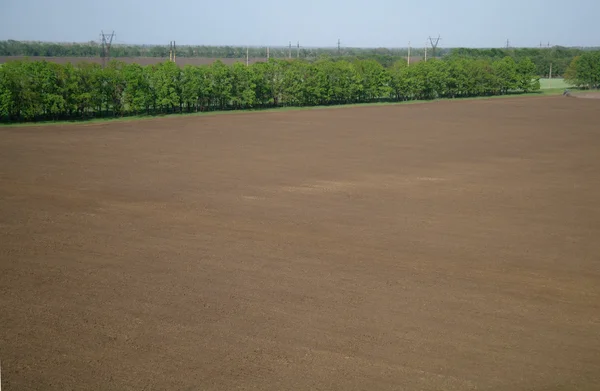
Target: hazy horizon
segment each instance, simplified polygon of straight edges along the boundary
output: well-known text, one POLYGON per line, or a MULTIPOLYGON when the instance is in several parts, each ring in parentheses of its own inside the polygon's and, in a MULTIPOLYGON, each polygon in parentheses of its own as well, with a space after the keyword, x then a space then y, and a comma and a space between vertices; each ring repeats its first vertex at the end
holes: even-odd
POLYGON ((299 5, 267 0, 252 4, 237 0, 224 0, 218 3, 202 4, 188 0, 182 0, 169 8, 154 0, 106 0, 102 3, 71 0, 55 0, 51 3, 39 0, 3 0, 0 6, 0 40, 8 40, 80 43, 99 40, 100 31, 116 33, 115 44, 150 45, 164 45, 173 40, 182 45, 276 47, 286 47, 289 41, 295 46, 299 40, 301 47, 323 48, 335 47, 339 38, 343 47, 366 48, 406 48, 411 41, 411 47, 423 47, 428 36, 442 35, 439 47, 473 47, 482 48, 505 47, 508 39, 511 47, 539 47, 540 42, 545 46, 600 47, 600 37, 594 27, 600 8, 600 3, 592 0, 572 0, 566 10, 562 2, 554 0, 506 1, 483 4, 474 0, 456 0, 451 3, 441 0, 432 0, 424 4, 400 2, 391 0, 370 0, 368 8, 357 0, 309 0, 299 5))
MULTIPOLYGON (((193 47, 199 46, 212 47, 225 47, 227 46, 237 48, 256 48, 287 49, 289 45, 255 45, 231 44, 210 44, 202 43, 180 44, 177 42, 177 48, 192 46, 193 47)), ((13 40, 19 42, 28 42, 51 43, 68 45, 71 44, 85 44, 91 41, 53 41, 31 40, 16 40, 12 39, 0 39, 2 41, 13 40)), ((408 46, 387 47, 381 46, 342 46, 342 48, 351 49, 370 49, 407 50, 408 46)), ((147 47, 158 46, 169 46, 169 43, 157 43, 113 42, 113 47, 118 45, 127 46, 143 46, 147 47)), ((448 49, 466 48, 479 49, 503 49, 507 46, 505 42, 505 46, 472 46, 468 47, 464 46, 454 46, 450 47, 439 45, 437 50, 448 49)), ((560 45, 551 45, 550 48, 555 47, 575 48, 586 49, 595 49, 600 48, 600 45, 596 46, 590 46, 574 45, 570 46, 560 45)), ((337 49, 337 46, 302 46, 301 44, 300 48, 309 49, 319 49, 332 50, 337 49)), ((529 46, 515 46, 511 45, 509 49, 518 49, 539 48, 540 44, 529 46)), ((419 46, 411 46, 411 49, 423 50, 424 45, 419 46)), ((292 51, 296 50, 296 44, 292 42, 292 51)), ((92 41, 98 45, 102 43, 97 39, 92 41)), ((547 44, 543 44, 541 48, 548 48, 547 44)), ((430 43, 427 49, 431 49, 430 43)))

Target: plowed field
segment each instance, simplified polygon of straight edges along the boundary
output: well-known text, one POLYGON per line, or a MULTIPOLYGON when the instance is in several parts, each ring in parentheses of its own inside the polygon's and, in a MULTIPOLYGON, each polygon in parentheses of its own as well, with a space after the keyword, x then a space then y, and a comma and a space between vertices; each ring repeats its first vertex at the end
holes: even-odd
POLYGON ((542 97, 154 119, 141 121, 0 129, 0 355, 5 390, 242 390, 595 390, 600 378, 600 100, 542 97))

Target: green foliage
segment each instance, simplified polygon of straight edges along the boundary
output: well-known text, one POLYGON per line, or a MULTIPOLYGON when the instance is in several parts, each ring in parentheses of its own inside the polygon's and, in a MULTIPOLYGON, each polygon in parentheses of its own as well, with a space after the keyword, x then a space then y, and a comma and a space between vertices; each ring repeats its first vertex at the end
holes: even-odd
POLYGON ((102 94, 102 102, 106 109, 107 114, 111 108, 116 115, 121 115, 124 109, 123 102, 123 94, 126 87, 125 74, 124 70, 126 67, 124 63, 116 61, 111 61, 109 65, 100 72, 100 83, 102 94))
POLYGON ((174 62, 165 62, 155 66, 152 74, 151 85, 154 90, 156 103, 161 112, 170 112, 175 111, 178 107, 180 110, 183 103, 182 96, 182 73, 179 67, 174 62))
POLYGON ((517 64, 512 57, 506 57, 502 59, 495 61, 492 65, 495 74, 497 79, 497 89, 503 93, 506 93, 512 90, 517 90, 519 86, 519 79, 517 73, 517 64))
POLYGON ((255 90, 256 86, 253 73, 250 68, 241 63, 235 63, 231 68, 230 74, 231 76, 231 84, 232 88, 231 93, 231 105, 235 108, 239 108, 250 107, 254 105, 256 101, 256 95, 255 90))
POLYGON ((587 52, 573 59, 565 74, 565 80, 571 84, 579 87, 596 88, 600 88, 600 52, 587 52))
MULTIPOLYGON (((187 66, 182 69, 171 61, 149 66, 112 61, 103 69, 99 65, 87 63, 61 65, 42 61, 23 61, 9 62, 0 68, 0 120, 5 121, 24 121, 70 119, 113 116, 239 109, 280 106, 303 106, 481 96, 533 91, 540 88, 534 65, 528 58, 516 62, 509 56, 493 61, 485 59, 451 58, 447 60, 434 59, 409 65, 404 61, 397 61, 389 70, 373 59, 347 61, 325 57, 317 61, 273 59, 248 66, 241 63, 228 66, 219 61, 207 66, 187 66)), ((599 75, 590 71, 599 62, 596 57, 586 58, 582 56, 577 62, 577 77, 590 74, 588 83, 598 83, 599 75)))
POLYGON ((133 113, 137 114, 149 109, 153 102, 153 100, 150 94, 150 82, 149 75, 142 66, 135 64, 128 64, 123 69, 123 76, 125 84, 125 87, 123 91, 123 99, 125 106, 129 108, 133 113))
MULTIPOLYGON (((560 77, 564 75, 569 65, 575 57, 596 49, 569 48, 557 46, 553 47, 495 49, 437 48, 436 56, 447 59, 455 59, 459 58, 488 60, 493 62, 510 56, 516 63, 525 58, 530 58, 535 66, 535 74, 540 77, 548 77, 551 72, 553 77, 560 77)), ((270 58, 286 59, 290 56, 312 61, 327 58, 335 60, 341 59, 349 61, 360 60, 374 60, 389 70, 398 60, 405 60, 408 53, 407 48, 351 48, 345 47, 340 50, 336 48, 301 48, 298 52, 295 48, 281 47, 270 47, 270 58)), ((72 43, 26 42, 9 40, 0 42, 0 56, 24 56, 35 57, 39 56, 62 57, 101 57, 101 46, 98 42, 72 43)), ((237 46, 179 46, 177 50, 177 57, 232 58, 243 59, 246 55, 246 48, 237 46)), ((169 58, 169 49, 167 45, 135 45, 113 44, 111 48, 111 58, 130 57, 146 57, 169 58)), ((249 47, 248 52, 250 58, 267 58, 267 47, 249 47)), ((424 48, 412 48, 411 56, 424 57, 424 48)))
POLYGON ((547 48, 521 48, 499 49, 478 49, 458 48, 450 50, 449 58, 474 58, 495 61, 508 57, 512 58, 515 62, 519 62, 528 57, 533 62, 535 69, 535 75, 541 77, 549 77, 551 68, 553 77, 559 77, 564 76, 569 65, 575 57, 579 56, 585 53, 599 53, 597 49, 586 50, 577 48, 569 48, 558 46, 547 48))
POLYGON ((212 100, 212 105, 219 109, 226 109, 232 98, 233 85, 232 84, 233 78, 229 67, 228 67, 220 61, 216 61, 209 69, 209 82, 211 90, 212 100))
POLYGON ((389 97, 392 90, 390 86, 390 78, 389 74, 382 65, 374 60, 359 60, 354 62, 354 67, 358 74, 357 81, 359 97, 359 101, 374 101, 384 97, 389 97))
MULTIPOLYGON (((24 42, 12 40, 0 41, 0 56, 24 56, 35 57, 39 56, 62 57, 101 57, 101 45, 97 42, 73 43, 24 42)), ((394 49, 382 48, 344 48, 340 51, 335 48, 302 48, 298 51, 294 47, 291 52, 288 47, 270 47, 270 57, 274 58, 285 59, 291 54, 294 58, 298 57, 302 59, 317 59, 322 56, 339 57, 358 59, 373 59, 386 67, 391 66, 394 61, 407 55, 407 49, 403 48, 394 49)), ((246 47, 222 46, 177 46, 177 57, 232 58, 237 58, 241 59, 246 57, 246 47)), ((116 58, 123 57, 152 57, 169 58, 169 45, 135 45, 113 44, 111 48, 111 56, 116 58)), ((251 58, 267 58, 266 47, 250 47, 247 52, 251 58)), ((422 55, 422 49, 413 49, 413 55, 417 56, 422 55)), ((442 54, 447 49, 438 51, 442 54)))
POLYGON ((100 116, 102 112, 102 81, 101 75, 102 69, 98 64, 86 63, 80 63, 75 69, 75 76, 77 87, 74 98, 77 110, 80 116, 84 118, 91 114, 98 113, 100 116))
POLYGON ((517 63, 517 88, 525 92, 529 92, 535 90, 539 90, 540 86, 539 81, 539 77, 536 77, 535 69, 535 65, 529 58, 525 58, 517 63))

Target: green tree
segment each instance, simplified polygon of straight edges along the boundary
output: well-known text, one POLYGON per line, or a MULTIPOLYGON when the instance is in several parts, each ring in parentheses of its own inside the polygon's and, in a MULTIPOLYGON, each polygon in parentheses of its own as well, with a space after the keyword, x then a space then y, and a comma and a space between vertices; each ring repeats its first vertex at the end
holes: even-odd
POLYGON ((260 106, 267 106, 271 104, 271 97, 272 99, 271 91, 268 84, 268 79, 267 75, 269 64, 262 62, 258 62, 250 66, 250 71, 252 80, 255 87, 254 91, 256 104, 260 106))
POLYGON ((208 69, 208 79, 210 87, 212 106, 219 109, 226 109, 230 103, 232 96, 232 80, 230 68, 220 61, 215 61, 208 69))
POLYGON ((181 76, 181 69, 173 62, 166 62, 157 64, 152 75, 152 83, 156 96, 156 101, 161 110, 170 112, 178 108, 181 110, 183 103, 181 93, 182 89, 181 76))
POLYGON ((581 87, 582 83, 581 79, 578 76, 577 72, 578 66, 578 62, 581 56, 577 56, 572 60, 567 69, 564 76, 565 81, 572 85, 579 87, 581 87))
POLYGON ((600 53, 596 52, 587 52, 573 59, 566 73, 565 78, 568 82, 581 87, 583 86, 591 88, 598 88, 600 85, 600 53))
POLYGON ((433 59, 429 61, 416 64, 421 68, 421 76, 423 79, 423 94, 425 99, 436 99, 447 95, 447 91, 446 84, 448 76, 446 63, 437 59, 433 59))
POLYGON ((67 118, 71 118, 73 114, 77 109, 76 102, 76 97, 79 87, 75 67, 70 63, 68 63, 63 65, 55 64, 55 68, 59 76, 57 79, 60 85, 60 90, 65 103, 65 114, 67 118))
POLYGON ((358 99, 360 77, 354 66, 349 61, 333 61, 329 59, 324 59, 314 63, 319 69, 323 77, 322 86, 322 93, 323 99, 327 99, 327 103, 344 104, 354 102, 358 99))
POLYGON ((310 105, 310 99, 308 96, 306 81, 308 70, 308 64, 300 61, 293 61, 287 66, 283 74, 282 87, 283 85, 282 94, 282 100, 286 105, 297 106, 310 105))
POLYGON ((392 94, 395 100, 406 100, 412 98, 413 92, 409 88, 409 69, 410 67, 405 60, 399 60, 394 64, 390 70, 392 94))
POLYGON ((122 69, 124 85, 123 96, 123 100, 126 107, 131 111, 136 114, 146 111, 147 112, 152 104, 152 97, 150 89, 150 81, 146 72, 144 72, 144 68, 138 64, 133 63, 127 65, 122 69))
POLYGON ((199 72, 199 67, 187 65, 183 68, 182 74, 181 87, 181 97, 185 106, 186 106, 188 111, 198 111, 199 105, 199 94, 200 88, 199 84, 203 81, 199 72))
POLYGON ((75 77, 78 87, 74 94, 74 101, 78 112, 84 118, 93 111, 101 112, 102 100, 102 79, 101 75, 102 69, 99 64, 91 63, 79 63, 75 69, 75 77))
POLYGON ((251 68, 241 63, 237 62, 232 65, 230 74, 231 76, 231 102, 234 108, 243 108, 252 107, 256 102, 255 86, 253 74, 251 68))
POLYGON ((389 96, 391 91, 390 84, 390 75, 381 64, 374 60, 359 60, 354 62, 354 66, 358 73, 359 77, 359 93, 361 97, 361 101, 372 101, 389 96))
POLYGON ((20 68, 17 62, 9 62, 0 67, 0 117, 15 121, 19 119, 20 115, 20 107, 19 103, 23 100, 20 78, 20 68))
POLYGON ((112 109, 113 115, 122 115, 124 107, 123 104, 123 96, 126 86, 126 81, 124 75, 125 64, 119 61, 113 60, 100 72, 100 80, 102 92, 102 100, 106 108, 107 113, 112 109))
POLYGON ((504 57, 503 59, 497 60, 492 63, 492 68, 497 82, 496 87, 501 93, 505 94, 512 90, 516 90, 519 85, 519 79, 517 71, 517 65, 514 60, 510 57, 504 57))
POLYGON ((255 81, 257 88, 256 95, 258 100, 263 106, 268 105, 278 106, 282 97, 284 84, 283 83, 285 70, 288 63, 284 61, 275 59, 271 59, 265 63, 258 63, 252 66, 255 74, 255 81))
MULTIPOLYGON (((238 63, 228 66, 218 61, 209 66, 187 66, 181 69, 172 61, 144 67, 112 60, 104 70, 97 64, 81 63, 76 66, 69 64, 62 65, 43 61, 24 61, 10 62, 0 67, 0 118, 11 121, 69 118, 76 113, 83 118, 111 113, 121 115, 129 113, 176 112, 278 105, 306 106, 375 101, 390 98, 398 100, 421 99, 434 99, 442 97, 481 96, 519 91, 532 91, 539 88, 534 62, 525 57, 517 62, 511 57, 499 57, 497 51, 491 50, 488 57, 451 57, 446 60, 434 59, 407 65, 404 60, 397 61, 389 70, 373 59, 358 60, 324 55, 317 61, 273 59, 248 66, 238 63)), ((581 85, 593 87, 600 85, 600 54, 592 52, 583 54, 572 61, 567 72, 570 79, 581 85)), ((34 44, 30 44, 35 51, 40 48, 34 44)), ((384 51, 375 53, 388 55, 384 51)))
POLYGON ((534 63, 527 57, 518 62, 517 67, 517 88, 525 92, 535 91, 540 89, 539 77, 536 74, 536 68, 534 63))
POLYGON ((64 66, 56 63, 41 63, 43 64, 38 71, 39 75, 37 82, 41 99, 41 103, 43 107, 44 115, 55 120, 65 116, 69 110, 68 93, 65 89, 68 88, 64 66))
MULTIPOLYGON (((47 65, 41 62, 19 61, 5 63, 0 69, 0 99, 1 111, 11 120, 33 120, 44 114, 43 97, 42 92, 44 86, 40 84, 44 77, 48 76, 44 70, 47 65)), ((49 83, 43 83, 47 86, 49 83)))

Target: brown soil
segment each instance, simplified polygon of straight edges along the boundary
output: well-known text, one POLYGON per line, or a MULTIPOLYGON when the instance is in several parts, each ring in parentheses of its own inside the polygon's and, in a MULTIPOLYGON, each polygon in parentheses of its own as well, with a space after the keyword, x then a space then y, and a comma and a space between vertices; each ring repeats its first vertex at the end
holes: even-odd
POLYGON ((600 92, 595 91, 591 91, 589 92, 581 92, 574 94, 573 94, 570 96, 574 96, 578 98, 597 99, 600 99, 600 92))
POLYGON ((593 390, 600 384, 600 131, 597 120, 599 101, 545 97, 304 111, 173 118, 134 122, 0 129, 0 349, 5 390, 232 390, 237 389, 320 390, 593 390))
MULTIPOLYGON (((9 61, 14 61, 27 59, 31 60, 42 61, 42 60, 64 64, 69 63, 76 64, 81 62, 102 63, 102 58, 98 57, 51 57, 37 56, 33 57, 21 56, 0 56, 0 64, 9 61)), ((207 65, 219 60, 226 64, 232 64, 236 62, 245 62, 245 59, 235 58, 211 58, 195 57, 191 58, 181 57, 177 57, 177 64, 181 66, 190 65, 207 65)), ((167 58, 151 57, 119 57, 114 59, 128 63, 136 63, 142 65, 148 65, 155 64, 167 61, 167 58)), ((266 61, 266 58, 250 58, 248 63, 253 63, 261 61, 266 61)))

